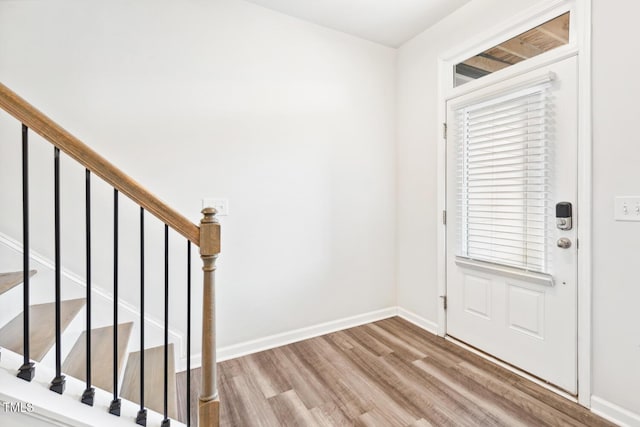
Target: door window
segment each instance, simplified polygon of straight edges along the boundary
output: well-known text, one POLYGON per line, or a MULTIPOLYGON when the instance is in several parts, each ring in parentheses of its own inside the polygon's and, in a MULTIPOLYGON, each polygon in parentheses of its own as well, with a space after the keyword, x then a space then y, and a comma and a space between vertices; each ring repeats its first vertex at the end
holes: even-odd
POLYGON ((454 133, 457 144, 458 178, 458 247, 457 256, 544 273, 549 271, 550 216, 553 197, 551 193, 552 163, 552 133, 553 107, 549 94, 549 82, 510 92, 458 107, 454 111, 454 133))

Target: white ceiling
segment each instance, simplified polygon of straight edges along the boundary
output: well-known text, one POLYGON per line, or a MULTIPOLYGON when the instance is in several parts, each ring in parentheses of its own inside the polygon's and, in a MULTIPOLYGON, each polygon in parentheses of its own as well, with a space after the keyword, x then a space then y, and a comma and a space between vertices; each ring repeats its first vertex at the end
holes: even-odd
POLYGON ((252 3, 324 26, 392 47, 397 47, 406 41, 412 38, 470 0, 246 0, 252 3))

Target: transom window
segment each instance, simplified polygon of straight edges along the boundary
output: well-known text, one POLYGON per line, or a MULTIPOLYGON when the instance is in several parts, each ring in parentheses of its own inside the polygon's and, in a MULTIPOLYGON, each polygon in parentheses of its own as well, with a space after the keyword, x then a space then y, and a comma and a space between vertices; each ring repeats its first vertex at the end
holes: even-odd
POLYGON ((569 43, 570 13, 567 12, 536 27, 455 65, 454 70, 455 75, 454 86, 458 86, 487 75, 569 43))

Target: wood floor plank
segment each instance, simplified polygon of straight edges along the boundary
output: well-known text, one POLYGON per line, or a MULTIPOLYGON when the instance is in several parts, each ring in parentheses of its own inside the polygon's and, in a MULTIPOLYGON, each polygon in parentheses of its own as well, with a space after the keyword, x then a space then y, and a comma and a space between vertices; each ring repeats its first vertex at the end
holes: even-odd
MULTIPOLYGON (((410 366, 394 355, 390 355, 384 359, 389 364, 389 369, 405 381, 410 389, 409 393, 414 395, 417 402, 428 400, 421 405, 432 404, 446 415, 448 419, 456 423, 473 426, 478 425, 486 425, 510 427, 519 425, 515 421, 515 417, 498 407, 491 407, 482 405, 474 394, 467 393, 465 389, 456 387, 447 376, 439 377, 432 375, 426 371, 421 371, 415 362, 410 366)), ((421 363, 429 363, 427 358, 421 363)), ((424 417, 429 421, 431 419, 424 417)))
MULTIPOLYGON (((379 357, 377 352, 370 347, 360 345, 359 341, 354 341, 352 350, 342 350, 341 356, 347 358, 351 363, 352 368, 348 375, 353 378, 357 378, 362 384, 359 388, 362 394, 368 397, 369 405, 364 415, 358 418, 359 422, 372 422, 380 417, 386 419, 385 425, 408 425, 418 418, 419 409, 412 405, 407 404, 406 395, 394 385, 398 385, 397 378, 389 375, 382 365, 383 357, 393 353, 388 353, 379 357)), ((362 328, 356 331, 340 331, 326 336, 326 341, 336 346, 335 337, 352 332, 352 336, 361 336, 369 334, 367 328, 362 328)), ((372 334, 369 339, 378 340, 372 334)), ((339 346, 334 348, 339 351, 339 346)))
POLYGON ((352 425, 352 421, 345 413, 336 402, 327 402, 318 407, 312 409, 316 418, 319 418, 326 422, 331 426, 347 426, 352 425))
POLYGON ((280 370, 286 374, 292 387, 307 407, 312 408, 319 407, 325 403, 332 400, 330 389, 326 387, 317 374, 307 368, 307 364, 302 360, 297 352, 294 352, 290 346, 285 346, 271 350, 280 370))
MULTIPOLYGON (((164 414, 164 346, 153 347, 145 350, 144 355, 144 383, 145 407, 164 414)), ((121 397, 139 404, 140 400, 140 370, 141 352, 130 352, 120 393, 121 397)), ((168 358, 167 411, 168 417, 175 419, 178 417, 174 352, 174 344, 168 344, 168 358)))
POLYGON ((457 371, 449 367, 441 365, 432 359, 417 361, 413 363, 418 369, 422 369, 432 377, 451 388, 471 402, 475 405, 497 415, 500 420, 505 420, 509 426, 515 427, 535 424, 536 419, 524 412, 520 412, 518 406, 513 404, 492 391, 492 389, 482 386, 458 374, 457 371))
POLYGON ((233 387, 238 391, 237 395, 238 401, 231 403, 242 408, 239 412, 240 417, 235 419, 230 425, 246 427, 278 426, 280 423, 268 401, 263 397, 261 392, 251 376, 235 376, 231 380, 233 387))
POLYGON ((373 322, 372 324, 365 325, 369 330, 368 332, 375 336, 377 340, 381 342, 392 349, 394 354, 395 354, 407 361, 412 361, 421 359, 425 357, 424 353, 409 343, 398 336, 388 331, 373 322))
POLYGON ((569 416, 578 421, 579 425, 596 425, 600 422, 601 418, 589 411, 585 411, 578 405, 566 406, 566 399, 554 393, 547 393, 545 389, 530 381, 520 377, 514 384, 517 389, 525 393, 532 398, 569 416))
MULTIPOLYGON (((113 326, 91 329, 91 373, 93 386, 113 393, 113 326)), ((69 354, 63 364, 62 370, 65 374, 86 382, 86 330, 80 336, 69 354)), ((123 323, 118 325, 118 374, 120 374, 124 366, 124 362, 127 352, 127 348, 133 325, 133 322, 123 323)))
POLYGON ((314 407, 309 411, 314 418, 314 422, 310 425, 321 427, 333 427, 337 425, 348 425, 348 420, 346 420, 342 423, 336 423, 332 420, 318 407, 314 407))
POLYGON ((310 379, 318 382, 333 392, 334 396, 333 402, 337 403, 337 409, 350 419, 354 419, 363 413, 371 409, 372 405, 358 390, 364 387, 359 380, 348 385, 342 381, 348 371, 352 371, 352 367, 346 359, 336 357, 335 353, 325 341, 323 340, 311 344, 307 341, 292 344, 292 350, 312 375, 310 379))
MULTIPOLYGON (((224 394, 227 398, 220 401, 220 424, 223 425, 230 426, 235 425, 233 421, 242 419, 242 412, 243 408, 239 390, 234 385, 233 380, 237 376, 230 376, 220 375, 218 384, 219 396, 224 394)), ((178 407, 179 411, 183 411, 183 407, 178 407)), ((195 370, 200 372, 200 369, 195 370)))
POLYGON ((373 409, 363 414, 354 421, 354 425, 360 427, 374 427, 385 426, 390 425, 389 419, 376 408, 373 409))
POLYGON ((279 369, 272 359, 271 353, 267 352, 259 352, 241 359, 241 363, 244 362, 244 370, 254 378, 265 398, 269 398, 275 396, 292 389, 288 380, 284 377, 283 372, 279 369))
MULTIPOLYGON (((24 275, 22 271, 12 272, 0 273, 0 295, 3 294, 24 281, 24 275)), ((35 270, 29 270, 29 277, 33 276, 38 272, 35 270)))
MULTIPOLYGON (((378 322, 372 324, 392 335, 392 336, 401 337, 404 342, 421 353, 427 355, 431 355, 435 354, 454 363, 458 363, 467 359, 450 350, 450 349, 442 346, 447 344, 454 345, 447 342, 442 338, 434 335, 424 330, 397 317, 378 322)), ((476 356, 469 352, 464 352, 474 356, 476 356)))
MULTIPOLYGON (((40 362, 48 352, 55 345, 55 305, 53 302, 44 304, 32 305, 29 312, 30 328, 30 359, 40 362)), ((16 353, 23 354, 24 349, 23 344, 23 313, 21 313, 0 329, 0 346, 16 353)), ((78 313, 85 306, 85 298, 60 301, 61 314, 60 318, 62 331, 64 331, 78 313)))
POLYGON ((424 419, 421 419, 410 425, 409 427, 432 427, 432 424, 431 424, 424 419))
MULTIPOLYGON (((582 407, 479 356, 396 317, 292 344, 219 364, 220 380, 221 426, 382 426, 386 427, 475 426, 583 426, 608 427, 613 425, 582 407)), ((177 383, 184 382, 186 377, 183 373, 177 383)))
MULTIPOLYGON (((343 331, 345 335, 349 336, 353 341, 373 354, 380 356, 386 355, 392 353, 394 350, 383 343, 376 339, 363 328, 359 329, 353 329, 343 331)), ((352 343, 351 347, 352 349, 354 345, 352 343)))
POLYGON ((302 402, 294 390, 288 390, 288 391, 281 393, 270 398, 268 400, 281 426, 286 427, 295 427, 312 425, 316 423, 316 419, 314 416, 302 402))
POLYGON ((515 387, 513 383, 505 383, 499 380, 491 374, 481 370, 467 362, 463 362, 458 369, 468 375, 468 380, 479 382, 482 386, 490 388, 496 392, 502 399, 509 401, 518 406, 521 411, 528 413, 540 411, 539 415, 536 418, 536 425, 545 426, 579 426, 583 425, 565 412, 557 410, 522 392, 515 387))
MULTIPOLYGON (((351 353, 345 354, 358 368, 357 372, 371 379, 379 389, 384 391, 384 399, 378 399, 377 405, 383 409, 382 413, 389 417, 391 425, 407 425, 424 416, 430 421, 438 425, 452 425, 456 415, 450 414, 453 401, 447 406, 441 404, 444 399, 436 395, 436 390, 429 389, 430 400, 426 395, 427 386, 423 388, 425 396, 415 392, 413 387, 385 363, 385 359, 376 357, 361 348, 355 348, 351 353), (396 407, 402 408, 404 411, 396 411, 396 407)), ((457 415, 458 425, 470 425, 469 415, 465 412, 457 415)), ((405 355, 398 357, 404 360, 405 355)))

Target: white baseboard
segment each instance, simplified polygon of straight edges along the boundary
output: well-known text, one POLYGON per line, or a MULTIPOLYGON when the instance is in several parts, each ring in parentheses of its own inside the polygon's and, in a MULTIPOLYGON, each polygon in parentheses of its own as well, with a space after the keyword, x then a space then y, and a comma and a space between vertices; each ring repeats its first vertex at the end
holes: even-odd
POLYGON ((438 327, 437 323, 422 317, 412 312, 401 307, 397 307, 397 315, 407 321, 414 324, 419 327, 437 336, 437 329, 438 327))
POLYGON ((640 427, 640 415, 623 408, 597 396, 591 396, 591 411, 596 414, 604 418, 621 426, 630 427, 640 427))
MULTIPOLYGON (((388 308, 315 325, 286 332, 246 342, 219 348, 217 353, 218 361, 223 361, 270 349, 334 332, 395 316, 397 315, 397 307, 390 307, 388 308)), ((192 358, 192 363, 199 365, 199 356, 192 358)))

